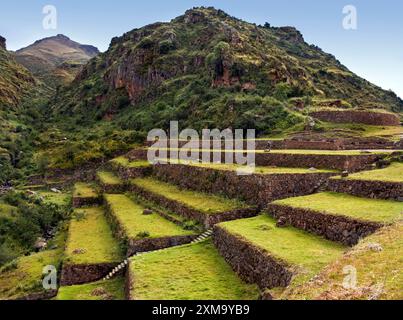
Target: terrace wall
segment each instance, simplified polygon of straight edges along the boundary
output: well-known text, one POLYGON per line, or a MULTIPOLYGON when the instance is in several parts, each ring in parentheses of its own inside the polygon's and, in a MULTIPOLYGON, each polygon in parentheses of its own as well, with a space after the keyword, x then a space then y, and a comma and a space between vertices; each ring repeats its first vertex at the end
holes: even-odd
POLYGON ((361 180, 345 179, 330 179, 328 185, 328 189, 335 192, 342 193, 347 193, 356 196, 379 199, 392 200, 399 200, 403 198, 403 183, 394 182, 361 180))
POLYGON ((352 246, 357 244, 359 240, 368 236, 384 226, 383 224, 355 219, 340 215, 335 215, 324 213, 302 208, 296 208, 283 205, 271 204, 268 207, 268 213, 278 220, 280 219, 292 226, 324 237, 329 240, 352 246))
POLYGON ((89 283, 94 282, 100 280, 106 276, 110 271, 118 265, 118 263, 101 263, 99 264, 73 265, 68 264, 64 264, 62 271, 60 285, 63 286, 68 286, 89 283))
POLYGON ((214 225, 221 222, 232 220, 252 217, 258 214, 258 208, 242 208, 226 212, 211 214, 204 213, 198 210, 189 207, 182 203, 178 201, 172 200, 160 195, 151 192, 135 185, 132 185, 128 188, 133 192, 138 195, 163 207, 168 209, 190 220, 195 220, 201 223, 205 228, 209 229, 214 225))
POLYGON ((83 197, 73 197, 72 201, 73 203, 73 207, 76 208, 84 207, 88 207, 101 204, 102 202, 100 197, 87 197, 89 198, 83 197))
POLYGON ((151 173, 152 169, 152 167, 138 167, 130 168, 117 164, 110 162, 107 167, 107 169, 109 169, 113 171, 123 180, 127 180, 137 178, 141 178, 147 176, 151 173))
POLYGON ((107 201, 104 201, 106 215, 114 234, 118 239, 124 243, 127 248, 127 256, 129 257, 137 253, 153 251, 175 246, 186 244, 191 242, 198 237, 198 235, 176 236, 157 238, 134 239, 127 236, 125 229, 120 223, 113 212, 107 201))
POLYGON ((273 257, 266 251, 256 246, 239 236, 230 233, 221 226, 217 225, 214 228, 213 240, 216 247, 220 253, 231 267, 239 276, 243 280, 249 283, 255 283, 263 290, 278 287, 286 287, 291 281, 293 274, 290 267, 284 262, 273 257))
POLYGON ((256 205, 261 208, 266 206, 270 202, 280 199, 305 195, 313 193, 325 183, 329 177, 336 175, 335 173, 286 174, 276 174, 270 175, 256 174, 240 176, 234 171, 219 170, 194 166, 180 165, 156 165, 153 169, 153 173, 157 178, 167 182, 175 184, 184 189, 189 189, 201 192, 224 195, 229 198, 236 198, 242 200, 251 205, 256 205))
POLYGON ((398 116, 393 114, 388 113, 376 112, 365 111, 351 110, 336 111, 328 110, 319 111, 313 112, 310 115, 315 118, 323 121, 335 123, 358 123, 370 125, 385 126, 400 126, 400 120, 398 116))
MULTIPOLYGON (((354 172, 362 170, 369 166, 371 164, 385 157, 383 154, 359 154, 355 155, 333 154, 310 154, 308 153, 304 154, 282 153, 266 152, 264 153, 255 153, 255 162, 256 166, 294 167, 295 168, 308 168, 312 167, 322 169, 343 170, 347 170, 350 172, 354 172)), ((193 161, 197 161, 202 158, 202 153, 198 152, 193 156, 189 151, 188 155, 193 161)), ((214 154, 218 153, 221 157, 221 161, 224 162, 226 154, 225 152, 210 152, 210 159, 213 159, 214 154)))

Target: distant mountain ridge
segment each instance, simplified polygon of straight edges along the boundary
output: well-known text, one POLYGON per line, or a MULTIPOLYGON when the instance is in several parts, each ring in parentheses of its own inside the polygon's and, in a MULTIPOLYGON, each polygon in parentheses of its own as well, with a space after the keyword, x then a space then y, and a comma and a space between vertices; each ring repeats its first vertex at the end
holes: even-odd
POLYGON ((59 34, 59 35, 42 39, 30 45, 15 52, 15 57, 17 61, 23 65, 37 77, 52 87, 61 84, 66 84, 72 81, 83 65, 92 58, 99 54, 99 50, 95 47, 90 45, 83 45, 72 40, 66 36, 59 34))

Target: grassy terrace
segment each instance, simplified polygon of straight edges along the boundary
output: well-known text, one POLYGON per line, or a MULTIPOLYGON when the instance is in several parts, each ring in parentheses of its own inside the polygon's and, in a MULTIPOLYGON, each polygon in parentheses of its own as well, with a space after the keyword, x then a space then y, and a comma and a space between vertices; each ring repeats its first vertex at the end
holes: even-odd
POLYGON ((118 277, 108 281, 101 281, 93 283, 72 286, 62 287, 59 290, 56 300, 66 300, 70 301, 81 300, 125 300, 124 291, 124 286, 125 286, 123 277, 118 277))
POLYGON ((84 183, 76 183, 74 187, 73 196, 73 197, 78 198, 94 198, 98 197, 98 195, 96 191, 90 184, 84 183))
POLYGON ((241 281, 215 249, 211 242, 205 242, 194 245, 188 245, 171 248, 165 250, 136 257, 131 260, 130 271, 134 279, 131 297, 137 300, 216 300, 256 300, 259 295, 259 291, 255 285, 248 285, 241 281))
MULTIPOLYGON (((306 168, 298 168, 276 167, 262 167, 256 166, 253 173, 266 175, 275 174, 300 174, 323 173, 335 173, 338 171, 332 170, 318 170, 312 171, 306 168)), ((196 167, 206 168, 218 170, 231 171, 235 171, 245 169, 245 170, 250 169, 246 166, 234 164, 216 164, 212 163, 210 164, 205 164, 196 162, 186 161, 179 161, 172 163, 195 166, 196 167)))
MULTIPOLYGON (((349 175, 348 180, 356 180, 377 181, 394 182, 403 183, 403 163, 392 163, 390 166, 384 169, 360 172, 358 173, 349 175)), ((336 177, 336 179, 341 179, 340 177, 336 177)))
POLYGON ((389 300, 403 300, 403 294, 402 286, 403 282, 403 222, 398 224, 384 228, 360 242, 354 249, 327 267, 325 269, 315 281, 306 284, 300 287, 285 293, 282 298, 294 300, 299 299, 303 300, 322 299, 359 300, 357 299, 368 300, 386 299, 389 300), (358 281, 357 288, 348 290, 343 288, 342 283, 346 276, 343 272, 344 266, 352 266, 357 269, 358 281), (382 247, 382 251, 371 250, 370 245, 377 244, 382 247))
POLYGON ((58 249, 54 250, 45 251, 27 256, 21 257, 0 269, 0 299, 17 299, 33 293, 39 293, 43 291, 42 280, 42 271, 45 266, 50 265, 59 266, 62 250, 58 249))
POLYGON ((110 163, 127 168, 135 168, 148 167, 152 165, 147 161, 131 161, 127 158, 123 156, 121 156, 110 161, 110 163))
POLYGON ((346 216, 351 218, 384 223, 390 223, 400 218, 403 211, 403 203, 395 201, 372 199, 357 197, 346 194, 329 192, 325 192, 312 195, 300 197, 291 198, 274 202, 274 204, 283 205, 292 207, 309 209, 323 213, 346 216))
POLYGON ((232 234, 237 235, 256 246, 265 250, 272 256, 296 267, 299 274, 295 280, 294 284, 306 281, 319 272, 322 268, 342 255, 347 248, 339 244, 329 241, 317 236, 292 227, 282 228, 277 228, 275 220, 265 214, 257 217, 248 219, 238 220, 222 223, 219 225, 232 234))
POLYGON ((179 226, 165 219, 157 214, 148 215, 144 215, 143 212, 145 208, 131 200, 130 198, 124 195, 116 195, 106 194, 104 196, 114 215, 124 229, 127 237, 133 239, 138 238, 140 239, 146 232, 150 238, 157 238, 173 236, 191 235, 194 232, 183 229, 179 226))
POLYGON ((98 173, 97 171, 97 176, 101 183, 108 185, 120 185, 123 183, 121 179, 113 173, 108 171, 99 171, 98 173))
POLYGON ((66 253, 67 261, 71 264, 86 264, 109 263, 118 262, 122 259, 120 248, 118 243, 113 236, 110 228, 106 219, 102 208, 95 207, 91 208, 80 209, 75 211, 70 225, 66 249, 66 253))
POLYGON ((193 191, 179 189, 178 187, 161 181, 150 178, 145 178, 143 179, 135 179, 131 180, 131 183, 153 193, 157 194, 169 199, 182 203, 187 206, 207 214, 216 214, 246 207, 246 205, 239 201, 193 191))

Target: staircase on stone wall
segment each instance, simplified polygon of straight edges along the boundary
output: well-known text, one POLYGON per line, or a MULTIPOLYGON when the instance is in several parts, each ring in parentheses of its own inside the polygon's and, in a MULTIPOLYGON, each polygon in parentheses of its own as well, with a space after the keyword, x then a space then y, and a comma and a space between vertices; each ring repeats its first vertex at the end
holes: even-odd
MULTIPOLYGON (((129 257, 122 262, 110 272, 107 276, 103 278, 104 281, 112 279, 115 276, 121 271, 125 269, 129 263, 130 259, 136 256, 140 256, 148 253, 161 251, 166 249, 161 249, 159 250, 147 252, 137 253, 129 257)), ((213 229, 209 229, 203 233, 190 243, 193 244, 197 244, 203 242, 207 240, 211 237, 213 233, 213 229)))

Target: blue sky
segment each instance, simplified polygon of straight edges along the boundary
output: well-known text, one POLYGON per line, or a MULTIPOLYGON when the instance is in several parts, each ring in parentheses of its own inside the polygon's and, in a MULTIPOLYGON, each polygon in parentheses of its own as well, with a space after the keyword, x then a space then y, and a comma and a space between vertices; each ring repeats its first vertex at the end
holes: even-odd
POLYGON ((228 0, 202 1, 180 0, 150 0, 146 1, 124 0, 10 0, 3 0, 1 4, 0 19, 0 35, 5 36, 9 50, 16 50, 33 42, 38 39, 60 33, 64 34, 76 41, 97 46, 102 51, 106 50, 112 37, 121 35, 130 30, 157 21, 168 21, 194 6, 212 6, 222 9, 232 15, 257 24, 262 24, 267 21, 274 26, 292 25, 300 30, 308 43, 316 44, 324 50, 335 55, 339 60, 357 74, 386 89, 391 89, 403 98, 403 4, 402 0, 250 0, 228 0), (46 5, 54 5, 58 10, 58 30, 44 30, 42 26, 42 8, 46 5), (342 26, 344 5, 356 5, 358 16, 358 29, 346 31, 342 26))

